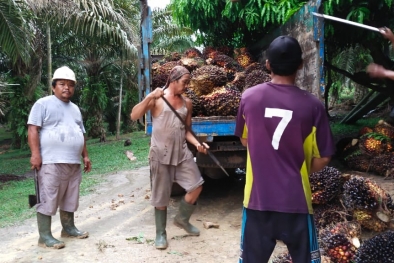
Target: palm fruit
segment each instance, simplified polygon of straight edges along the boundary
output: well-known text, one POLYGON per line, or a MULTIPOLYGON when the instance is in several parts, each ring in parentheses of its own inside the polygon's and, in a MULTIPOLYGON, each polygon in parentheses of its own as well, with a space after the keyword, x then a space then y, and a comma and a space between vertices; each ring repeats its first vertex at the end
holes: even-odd
POLYGON ((171 53, 164 56, 164 60, 168 62, 173 61, 179 61, 177 60, 181 59, 181 54, 180 54, 177 52, 171 52, 171 53))
POLYGON ((314 214, 314 221, 317 228, 324 228, 329 225, 345 221, 347 218, 347 212, 343 206, 336 202, 332 203, 331 203, 319 205, 315 205, 313 206, 314 214))
POLYGON ((199 68, 192 72, 192 76, 190 82, 189 87, 195 92, 197 96, 206 95, 212 92, 215 86, 216 87, 224 86, 227 81, 227 75, 225 71, 221 68, 217 66, 211 65, 206 65, 199 68))
POLYGON ((245 85, 244 90, 246 90, 246 89, 254 86, 259 84, 271 81, 271 77, 269 74, 262 70, 254 70, 247 74, 245 80, 245 85))
POLYGON ((336 168, 327 166, 320 171, 313 173, 309 176, 310 186, 311 184, 312 198, 312 204, 323 204, 328 202, 338 195, 342 186, 343 182, 341 174, 336 168))
POLYGON ((351 169, 358 171, 365 172, 369 170, 370 168, 370 157, 366 155, 363 155, 360 150, 356 150, 347 156, 343 159, 346 165, 351 169))
POLYGON ((188 88, 189 89, 186 89, 183 95, 184 95, 189 98, 192 102, 192 117, 199 116, 204 116, 205 111, 203 107, 202 108, 201 98, 196 95, 194 91, 188 88))
POLYGON ((336 155, 338 159, 342 162, 346 163, 344 159, 351 154, 352 154, 359 149, 358 142, 359 140, 352 137, 345 137, 338 140, 338 142, 336 144, 336 155))
POLYGON ((234 78, 236 72, 240 72, 244 69, 232 58, 228 56, 218 52, 213 52, 212 54, 211 52, 212 58, 207 62, 212 65, 216 65, 222 68, 226 71, 227 75, 228 81, 232 81, 234 78))
POLYGON ((357 250, 355 246, 354 246, 346 235, 340 233, 334 234, 329 233, 321 238, 321 245, 324 249, 325 253, 329 256, 332 262, 337 263, 351 263, 354 258, 357 250))
POLYGON ((343 188, 343 198, 344 204, 347 208, 357 210, 355 209, 364 210, 372 210, 378 207, 378 203, 374 194, 367 182, 371 180, 360 176, 352 176, 348 181, 344 183, 343 188))
POLYGON ((236 116, 238 110, 239 104, 241 97, 241 93, 237 90, 228 86, 226 87, 219 87, 215 88, 212 92, 206 95, 201 95, 202 102, 202 106, 203 104, 207 115, 210 116, 236 116))
POLYGON ((385 153, 387 154, 382 154, 375 156, 372 157, 370 161, 370 170, 376 174, 384 176, 386 176, 388 171, 389 171, 394 168, 394 154, 392 153, 385 153))
POLYGON ((354 246, 357 248, 360 246, 360 242, 359 238, 361 237, 361 227, 360 223, 353 221, 342 221, 344 222, 340 222, 333 224, 328 225, 327 227, 321 230, 319 234, 321 237, 325 237, 331 235, 341 234, 348 238, 348 239, 352 244, 354 246))
POLYGON ((374 156, 378 155, 379 154, 392 151, 393 147, 391 144, 391 140, 387 137, 384 135, 373 132, 372 133, 368 133, 363 135, 360 137, 359 146, 362 153, 367 155, 374 156))
POLYGON ((205 59, 209 58, 210 54, 217 51, 217 49, 213 47, 209 46, 208 46, 204 48, 202 54, 204 59, 205 59))
POLYGON ((180 64, 189 70, 191 72, 200 67, 204 65, 205 63, 205 61, 200 57, 188 58, 190 57, 184 57, 179 60, 180 64))
POLYGON ((376 232, 380 232, 385 231, 388 227, 388 223, 382 221, 375 217, 372 212, 364 210, 354 210, 353 212, 353 216, 354 220, 355 220, 360 223, 360 224, 363 228, 371 230, 376 232))
POLYGON ((289 253, 283 253, 281 254, 280 254, 274 257, 274 260, 273 258, 272 263, 291 263, 293 262, 289 253))
POLYGON ((241 49, 236 49, 234 53, 235 57, 235 58, 241 66, 245 68, 254 62, 254 59, 247 49, 248 48, 239 48, 241 49))
POLYGON ((252 71, 257 70, 262 70, 266 72, 266 73, 270 73, 266 67, 266 66, 258 62, 255 62, 251 64, 246 67, 244 71, 246 75, 251 73, 252 71))
POLYGON ((163 87, 166 83, 171 70, 176 66, 181 64, 180 63, 179 61, 171 61, 159 66, 154 70, 152 70, 152 89, 154 89, 158 87, 163 87))
POLYGON ((217 47, 217 51, 221 52, 226 55, 229 56, 233 56, 234 51, 231 47, 225 46, 219 46, 221 47, 217 47))
POLYGON ((194 58, 198 57, 202 58, 203 57, 201 52, 196 48, 190 48, 184 51, 184 56, 188 58, 194 58))
POLYGON ((239 72, 235 73, 235 75, 234 79, 231 83, 235 85, 241 93, 243 91, 245 84, 245 80, 246 76, 244 72, 239 72))
POLYGON ((373 132, 373 129, 369 127, 365 126, 366 127, 363 127, 359 130, 358 135, 361 136, 365 134, 373 132))
POLYGON ((394 127, 386 122, 382 120, 380 120, 376 126, 373 129, 374 132, 384 135, 389 138, 392 139, 394 139, 394 127))
POLYGON ((379 234, 365 241, 358 250, 355 257, 355 263, 394 263, 394 231, 387 231, 387 232, 379 234))

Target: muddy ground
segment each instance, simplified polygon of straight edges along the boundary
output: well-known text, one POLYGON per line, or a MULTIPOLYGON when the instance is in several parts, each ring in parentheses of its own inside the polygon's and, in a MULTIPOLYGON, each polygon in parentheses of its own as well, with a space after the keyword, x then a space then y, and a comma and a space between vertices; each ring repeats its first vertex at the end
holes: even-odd
MULTIPOLYGON (((150 191, 149 172, 148 166, 136 170, 107 175, 106 182, 96 187, 95 191, 89 196, 81 197, 80 207, 76 214, 76 225, 82 230, 89 231, 91 237, 81 240, 60 238, 61 225, 57 214, 53 219, 52 228, 54 237, 58 238, 66 243, 66 247, 60 250, 46 249, 37 246, 38 232, 35 218, 27 220, 20 225, 0 229, 0 262, 8 263, 21 262, 131 262, 140 263, 147 262, 172 263, 185 262, 224 263, 237 262, 239 251, 243 190, 244 182, 232 180, 215 180, 206 182, 196 211, 190 221, 202 231, 199 237, 186 236, 184 231, 171 224, 180 201, 181 196, 173 197, 168 212, 168 225, 167 229, 169 246, 166 250, 157 250, 154 246, 155 231, 153 209, 149 202, 150 191), (219 224, 219 228, 213 228, 205 229, 202 224, 207 221, 219 224)), ((370 176, 381 184, 394 198, 394 180, 385 180, 381 177, 370 176)), ((282 243, 278 243, 274 254, 286 251, 286 247, 282 243)))

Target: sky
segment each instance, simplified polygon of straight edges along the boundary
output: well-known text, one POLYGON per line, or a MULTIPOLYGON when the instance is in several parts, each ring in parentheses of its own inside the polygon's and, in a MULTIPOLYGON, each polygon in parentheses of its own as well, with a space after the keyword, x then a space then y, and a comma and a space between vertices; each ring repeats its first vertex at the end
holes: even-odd
POLYGON ((170 0, 148 0, 148 5, 152 8, 150 9, 159 8, 163 8, 168 4, 170 3, 170 0))

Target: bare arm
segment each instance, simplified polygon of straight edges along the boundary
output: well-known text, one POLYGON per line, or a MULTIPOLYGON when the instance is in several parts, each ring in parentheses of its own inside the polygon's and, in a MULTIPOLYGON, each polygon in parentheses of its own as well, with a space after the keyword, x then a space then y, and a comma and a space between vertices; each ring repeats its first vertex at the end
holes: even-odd
POLYGON ((327 166, 331 159, 331 157, 323 157, 321 158, 313 158, 311 164, 311 168, 310 173, 318 172, 322 170, 325 166, 327 166))
POLYGON ((83 159, 84 167, 84 172, 90 172, 91 170, 91 162, 88 156, 88 153, 86 145, 86 137, 84 140, 84 144, 82 152, 82 154, 81 154, 83 159))
POLYGON ((247 147, 247 138, 240 138, 240 140, 243 146, 247 147))
POLYGON ((156 103, 156 100, 160 98, 164 93, 163 89, 159 88, 156 88, 155 90, 147 95, 143 101, 134 106, 130 114, 130 118, 134 121, 139 119, 140 118, 148 111, 154 108, 156 103))
POLYGON ((203 143, 204 146, 202 146, 200 142, 194 137, 191 131, 192 122, 191 118, 192 114, 192 103, 190 99, 186 98, 185 98, 188 111, 185 122, 186 126, 186 133, 185 137, 187 141, 195 146, 199 152, 207 153, 206 149, 210 148, 209 147, 207 144, 203 143), (204 147, 205 145, 205 149, 204 147))
POLYGON ((373 63, 367 67, 367 72, 371 77, 378 78, 388 78, 392 80, 394 80, 394 71, 386 69, 383 66, 373 63))
POLYGON ((42 164, 42 160, 40 150, 40 144, 39 133, 40 127, 38 126, 28 124, 28 142, 31 152, 30 165, 31 163, 31 169, 35 169, 40 170, 42 164))
POLYGON ((392 31, 390 31, 392 30, 386 27, 382 27, 384 28, 380 28, 380 31, 383 36, 384 37, 390 41, 394 49, 394 35, 392 31))

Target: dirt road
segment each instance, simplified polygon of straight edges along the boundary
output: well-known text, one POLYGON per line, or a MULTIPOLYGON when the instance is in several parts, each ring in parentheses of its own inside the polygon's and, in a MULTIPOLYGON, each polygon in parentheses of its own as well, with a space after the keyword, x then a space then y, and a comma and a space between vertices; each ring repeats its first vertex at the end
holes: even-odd
POLYGON ((149 169, 145 167, 137 170, 119 173, 106 176, 107 182, 99 186, 91 195, 81 197, 79 210, 75 213, 76 217, 75 221, 78 228, 90 232, 90 238, 82 240, 60 238, 61 227, 58 214, 53 218, 52 225, 53 235, 66 243, 66 247, 60 250, 46 249, 37 246, 38 232, 35 218, 24 221, 22 225, 0 229, 0 262, 118 262, 133 262, 137 263, 150 262, 174 263, 179 262, 237 262, 239 251, 239 246, 241 223, 243 182, 238 183, 230 180, 207 182, 199 201, 199 206, 190 221, 201 230, 201 235, 197 237, 187 236, 185 232, 172 224, 181 197, 174 197, 168 210, 168 225, 167 229, 169 246, 166 250, 156 250, 153 243, 155 237, 154 212, 149 200, 150 192, 149 169), (204 221, 218 223, 221 227, 206 229, 202 226, 204 221))
MULTIPOLYGON (((144 167, 140 169, 113 174, 106 176, 106 182, 96 187, 92 194, 88 196, 81 197, 80 206, 75 219, 77 227, 90 233, 90 238, 82 240, 60 238, 61 227, 58 214, 53 218, 52 227, 53 235, 66 243, 66 247, 60 250, 46 249, 37 246, 38 235, 36 218, 28 219, 20 225, 0 229, 0 262, 5 263, 26 262, 75 262, 80 263, 87 262, 142 263, 146 262, 159 263, 195 262, 208 263, 232 263, 237 262, 239 252, 243 191, 244 182, 237 182, 230 180, 216 180, 206 182, 196 211, 190 221, 202 231, 199 237, 186 236, 184 231, 174 226, 172 222, 178 207, 181 197, 172 198, 168 211, 168 225, 167 230, 169 246, 166 250, 156 250, 153 243, 155 237, 154 212, 149 200, 150 194, 149 167, 144 167), (216 223, 220 225, 219 229, 214 228, 206 229, 202 226, 205 221, 216 223)), ((394 180, 385 180, 381 177, 369 176, 376 180, 394 197, 394 180)), ((274 253, 280 253, 286 251, 286 247, 282 243, 278 243, 274 253)))

